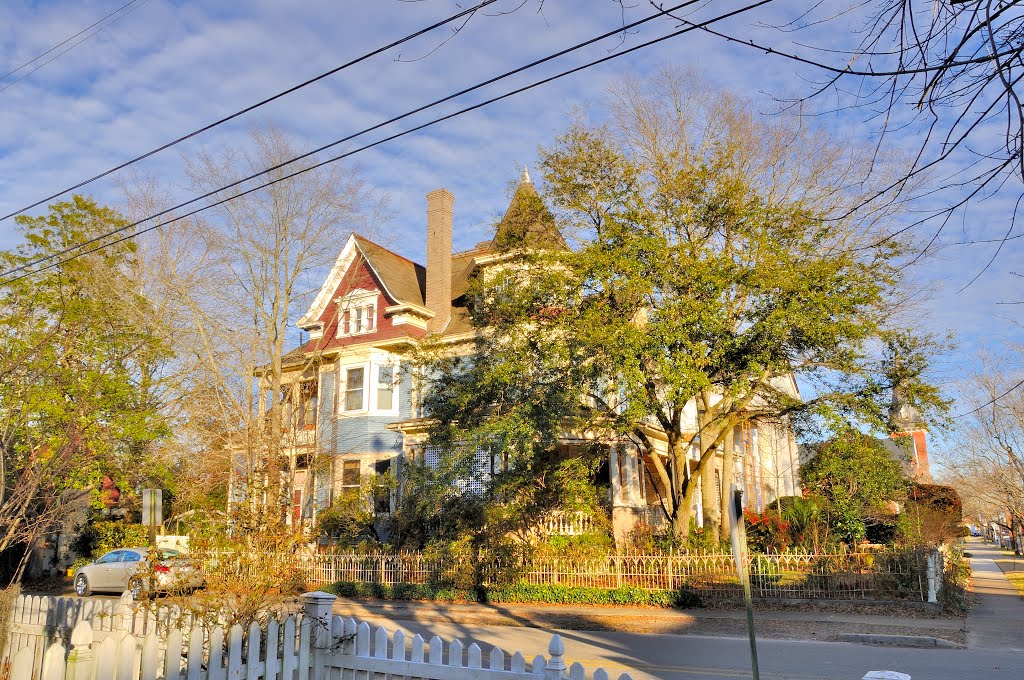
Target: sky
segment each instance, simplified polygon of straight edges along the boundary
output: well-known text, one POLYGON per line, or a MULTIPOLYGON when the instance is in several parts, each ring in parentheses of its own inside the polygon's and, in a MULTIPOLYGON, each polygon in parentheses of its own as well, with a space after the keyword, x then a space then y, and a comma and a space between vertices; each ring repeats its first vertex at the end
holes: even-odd
MULTIPOLYGON (((236 0, 136 0, 113 23, 64 54, 76 39, 0 82, 0 214, 6 214, 467 7, 451 0, 236 0)), ((525 167, 535 167, 539 145, 550 145, 577 109, 599 117, 604 90, 625 73, 644 76, 666 64, 695 69, 710 83, 749 96, 766 114, 778 110, 778 100, 807 93, 817 75, 792 62, 694 31, 351 157, 368 185, 388 199, 389 215, 377 240, 413 260, 424 262, 425 193, 442 186, 455 194, 454 248, 464 250, 485 239, 508 202, 510 186, 525 167)), ((183 179, 182 158, 199 150, 246 146, 250 129, 273 122, 306 149, 322 145, 485 79, 652 13, 642 0, 512 0, 501 0, 473 17, 457 34, 445 27, 313 85, 133 166, 137 173, 156 178, 170 195, 183 200, 191 197, 183 179)), ((955 382, 987 353, 1000 354, 1024 338, 1019 307, 1005 303, 1020 299, 1024 256, 1011 242, 982 276, 963 291, 996 250, 994 244, 956 245, 962 241, 990 238, 1007 230, 1010 209, 1020 187, 1010 184, 1008 194, 975 204, 969 214, 950 223, 917 274, 933 283, 912 323, 941 334, 954 332, 959 348, 938 365, 940 380, 955 382)), ((129 0, 6 0, 0 4, 0 74, 14 69, 125 4, 129 0)), ((816 2, 771 2, 716 24, 723 31, 796 50, 809 41, 836 46, 853 44, 858 23, 853 17, 814 25, 794 34, 771 27, 797 18, 816 2)), ((621 51, 676 28, 674 21, 661 19, 613 38, 366 137, 371 141, 574 66, 621 51)), ((817 118, 835 134, 856 141, 870 141, 868 113, 847 110, 817 118)), ((117 204, 123 198, 115 175, 85 189, 102 202, 117 204)), ((694 22, 744 5, 737 1, 692 4, 694 22)), ((12 221, 0 222, 0 248, 12 248, 20 241, 12 221)), ((913 147, 915 128, 907 128, 902 144, 913 147)), ((922 227, 914 238, 929 239, 932 230, 922 227)), ((825 1, 823 13, 845 3, 825 1)))

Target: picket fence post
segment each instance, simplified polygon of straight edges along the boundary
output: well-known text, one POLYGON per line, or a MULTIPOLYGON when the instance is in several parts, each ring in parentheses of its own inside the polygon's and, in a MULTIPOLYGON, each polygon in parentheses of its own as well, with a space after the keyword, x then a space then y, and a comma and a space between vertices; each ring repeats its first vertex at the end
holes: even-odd
POLYGON ((309 680, 323 680, 325 658, 332 644, 332 617, 333 605, 336 599, 334 595, 320 591, 316 591, 303 594, 302 599, 304 619, 310 622, 310 661, 312 673, 309 680))
POLYGON ((549 658, 545 665, 545 669, 544 674, 545 680, 561 680, 565 677, 567 668, 563 656, 565 652, 565 646, 559 634, 555 634, 551 639, 548 648, 549 658))
POLYGON ((124 591, 117 603, 116 610, 114 628, 116 630, 122 630, 131 633, 135 632, 132 625, 133 621, 133 609, 134 599, 129 591, 124 591))
POLYGON ((94 653, 91 647, 93 640, 93 634, 91 622, 83 620, 76 624, 72 632, 70 642, 72 649, 68 655, 67 662, 66 680, 93 680, 94 672, 94 653))
POLYGON ((936 565, 937 561, 936 559, 937 551, 932 551, 927 558, 927 587, 928 585, 927 602, 933 604, 937 603, 936 565))

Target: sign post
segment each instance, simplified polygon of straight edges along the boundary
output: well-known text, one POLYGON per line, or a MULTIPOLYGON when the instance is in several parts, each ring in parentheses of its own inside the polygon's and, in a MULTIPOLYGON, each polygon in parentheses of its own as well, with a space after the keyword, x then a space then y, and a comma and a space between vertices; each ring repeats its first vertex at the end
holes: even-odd
POLYGON ((142 523, 149 527, 149 540, 151 548, 156 546, 156 535, 157 527, 162 524, 162 489, 142 489, 142 523))
POLYGON ((743 588, 747 617, 753 680, 759 680, 759 670, 754 625, 751 590, 749 574, 746 567, 747 551, 745 529, 742 511, 742 492, 734 482, 731 489, 732 499, 728 504, 730 516, 732 552, 738 577, 743 588))

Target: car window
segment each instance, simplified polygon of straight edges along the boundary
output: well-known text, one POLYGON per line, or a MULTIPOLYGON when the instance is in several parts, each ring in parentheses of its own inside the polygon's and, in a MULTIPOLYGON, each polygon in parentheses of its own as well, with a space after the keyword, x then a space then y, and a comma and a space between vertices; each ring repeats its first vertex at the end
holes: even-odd
POLYGON ((124 555, 122 559, 123 562, 138 562, 143 559, 142 555, 134 551, 124 551, 124 555))
POLYGON ((109 564, 117 562, 121 560, 124 551, 118 550, 116 551, 112 551, 106 554, 99 558, 96 562, 98 564, 109 564))

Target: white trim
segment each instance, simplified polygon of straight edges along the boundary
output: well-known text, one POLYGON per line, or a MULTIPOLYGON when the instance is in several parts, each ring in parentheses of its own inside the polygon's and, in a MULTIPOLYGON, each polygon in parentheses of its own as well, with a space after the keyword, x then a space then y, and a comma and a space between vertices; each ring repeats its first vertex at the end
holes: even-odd
POLYGON ((380 308, 380 292, 376 290, 356 289, 349 294, 334 300, 338 307, 338 319, 335 337, 340 338, 376 333, 378 329, 377 318, 377 313, 380 308), (344 313, 350 313, 350 330, 346 332, 344 313), (354 330, 356 314, 361 320, 362 329, 354 330))
POLYGON ((296 323, 297 327, 308 330, 315 324, 326 309, 332 297, 339 287, 344 276, 354 261, 357 251, 361 252, 358 248, 355 236, 350 235, 316 297, 307 311, 296 323))
POLYGON ((316 322, 326 309, 332 296, 340 285, 342 280, 354 261, 356 253, 362 256, 363 260, 374 273, 381 286, 382 291, 389 300, 401 302, 387 287, 387 283, 374 268, 370 260, 360 246, 357 237, 352 233, 335 262, 328 276, 309 309, 296 323, 297 327, 308 330, 307 325, 316 322))
POLYGON ((368 404, 370 414, 375 415, 398 416, 401 380, 401 365, 397 359, 388 358, 383 360, 376 359, 370 362, 370 400, 368 404), (377 409, 377 401, 380 384, 379 377, 379 369, 391 367, 393 371, 392 396, 392 405, 390 409, 377 409))
POLYGON ((366 415, 369 402, 369 377, 370 371, 368 362, 363 362, 359 363, 339 366, 338 395, 337 407, 336 411, 338 416, 366 415), (351 410, 345 408, 346 402, 348 379, 348 371, 357 369, 363 369, 362 402, 360 408, 351 410))

